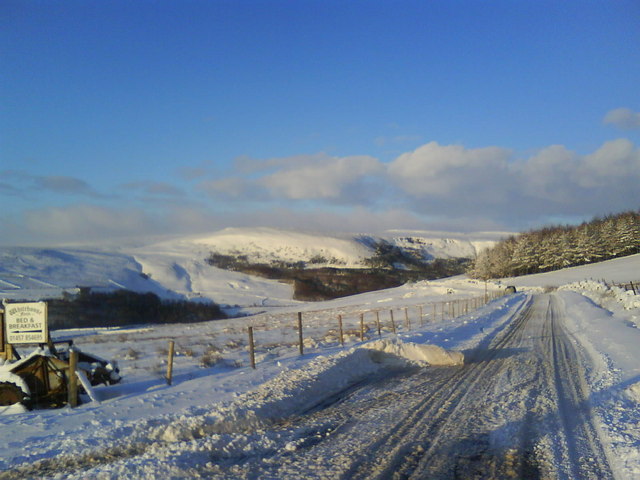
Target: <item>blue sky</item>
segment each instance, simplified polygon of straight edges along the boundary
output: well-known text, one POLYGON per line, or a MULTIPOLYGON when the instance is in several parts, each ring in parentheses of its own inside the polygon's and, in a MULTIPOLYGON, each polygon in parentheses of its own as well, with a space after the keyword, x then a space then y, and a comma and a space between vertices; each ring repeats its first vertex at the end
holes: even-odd
POLYGON ((0 218, 4 244, 41 244, 154 234, 197 233, 232 226, 261 226, 334 231, 378 231, 390 228, 518 231, 554 222, 576 222, 596 216, 640 207, 640 3, 633 1, 286 1, 63 1, 5 0, 0 8, 2 96, 0 102, 0 218))

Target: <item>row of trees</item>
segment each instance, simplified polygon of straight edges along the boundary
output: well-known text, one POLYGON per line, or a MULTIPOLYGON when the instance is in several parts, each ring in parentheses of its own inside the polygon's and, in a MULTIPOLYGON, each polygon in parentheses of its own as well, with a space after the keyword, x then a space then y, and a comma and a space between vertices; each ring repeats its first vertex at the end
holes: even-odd
POLYGON ((532 231, 507 238, 479 254, 469 273, 472 277, 481 279, 509 277, 549 271, 596 262, 623 256, 640 253, 640 211, 631 211, 595 219, 577 226, 554 226, 532 231))

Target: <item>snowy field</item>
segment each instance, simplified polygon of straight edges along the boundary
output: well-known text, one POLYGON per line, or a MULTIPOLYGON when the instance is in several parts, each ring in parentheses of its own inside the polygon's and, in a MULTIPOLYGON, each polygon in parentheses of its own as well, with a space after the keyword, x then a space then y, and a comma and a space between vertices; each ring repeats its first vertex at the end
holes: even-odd
MULTIPOLYGON (((124 381, 119 385, 95 388, 99 401, 88 401, 76 409, 22 412, 9 408, 0 419, 4 434, 0 439, 0 478, 188 478, 215 471, 215 464, 231 459, 235 462, 296 452, 309 443, 309 433, 292 428, 269 429, 270 424, 303 414, 365 380, 408 366, 430 369, 443 364, 454 365, 509 325, 531 294, 555 285, 568 314, 568 326, 578 347, 590 360, 586 376, 591 393, 589 401, 602 435, 607 441, 607 453, 615 478, 640 478, 640 368, 640 297, 599 283, 600 279, 618 282, 640 280, 640 255, 591 266, 493 283, 488 286, 489 293, 502 293, 504 285, 517 285, 525 290, 514 295, 500 296, 488 303, 464 301, 484 297, 485 284, 462 277, 426 282, 320 303, 305 303, 269 308, 259 314, 236 319, 175 326, 140 326, 133 328, 54 331, 54 339, 72 338, 81 349, 119 362, 124 381), (177 342, 173 384, 169 387, 164 379, 168 340, 177 342), (247 347, 247 326, 255 329, 257 369, 250 368, 247 347), (304 355, 298 351, 297 312, 303 312, 304 355), (345 346, 339 345, 337 315, 344 317, 345 346), (360 341, 360 314, 364 314, 366 341, 360 341), (392 332, 391 311, 395 317, 396 334, 392 332), (377 331, 377 317, 381 323, 381 338, 377 331)), ((218 478, 233 478, 233 469, 220 473, 218 478)), ((268 304, 271 290, 262 292, 268 304)))

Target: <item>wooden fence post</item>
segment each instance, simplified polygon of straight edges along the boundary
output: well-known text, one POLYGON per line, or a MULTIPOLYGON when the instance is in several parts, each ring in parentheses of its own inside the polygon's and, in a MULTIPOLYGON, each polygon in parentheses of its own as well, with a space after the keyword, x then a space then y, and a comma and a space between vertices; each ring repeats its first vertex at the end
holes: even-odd
POLYGON ((408 307, 406 307, 404 308, 405 314, 405 327, 409 330, 411 329, 411 325, 408 312, 408 307))
POLYGON ((432 303, 432 322, 435 322, 437 319, 436 314, 437 316, 436 309, 436 304, 434 303, 432 303))
POLYGON ((251 368, 255 369, 256 368, 255 359, 255 351, 254 344, 253 327, 251 326, 248 327, 249 350, 250 362, 251 368))
POLYGON ((74 349, 69 349, 69 360, 68 383, 68 404, 71 408, 75 408, 78 404, 78 391, 77 372, 78 352, 74 349))
POLYGON ((7 355, 8 349, 5 343, 4 334, 5 330, 4 317, 4 310, 0 305, 0 358, 7 361, 7 355))
POLYGON ((376 322, 379 339, 381 336, 381 327, 379 315, 379 311, 377 309, 376 312, 376 322))
POLYGON ((360 313, 360 337, 361 341, 364 341, 364 313, 360 313))
POLYGON ((343 326, 343 322, 342 315, 338 315, 339 335, 340 343, 343 347, 344 345, 344 341, 343 326))
POLYGON ((390 310, 391 327, 392 329, 393 334, 396 334, 396 328, 394 318, 393 310, 390 310))
POLYGON ((419 305, 420 324, 421 327, 424 326, 424 321, 423 306, 421 305, 419 305))
POLYGON ((632 290, 634 295, 637 295, 636 287, 634 285, 632 281, 630 283, 631 290, 632 290))
POLYGON ((173 360, 174 354, 175 344, 173 340, 168 341, 169 347, 167 363, 167 369, 166 380, 168 385, 172 385, 173 360))
POLYGON ((297 317, 298 315, 297 324, 298 322, 299 342, 299 351, 300 355, 303 355, 304 351, 303 339, 302 324, 302 313, 298 311, 297 317))

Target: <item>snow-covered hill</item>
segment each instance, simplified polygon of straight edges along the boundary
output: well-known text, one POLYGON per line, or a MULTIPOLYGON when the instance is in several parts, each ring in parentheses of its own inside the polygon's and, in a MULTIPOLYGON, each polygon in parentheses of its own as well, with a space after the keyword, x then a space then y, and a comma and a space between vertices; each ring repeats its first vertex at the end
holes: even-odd
POLYGON ((436 258, 474 258, 479 251, 492 245, 507 234, 498 232, 471 234, 419 231, 391 231, 378 235, 361 234, 336 236, 265 228, 229 228, 209 235, 182 239, 157 245, 175 249, 176 247, 197 248, 206 251, 235 256, 245 256, 251 263, 265 263, 282 262, 287 263, 310 262, 317 266, 334 266, 354 268, 362 267, 365 260, 374 254, 376 246, 385 243, 416 254, 426 260, 436 258))
POLYGON ((503 280, 504 283, 523 287, 556 287, 567 284, 587 280, 593 280, 617 284, 640 281, 640 254, 613 259, 606 261, 537 274, 527 275, 503 280))
POLYGON ((205 261, 212 252, 231 256, 244 257, 251 263, 302 262, 315 266, 364 267, 364 260, 374 255, 376 246, 385 242, 426 259, 441 258, 474 257, 477 250, 497 240, 499 234, 466 235, 423 232, 393 232, 380 236, 366 235, 334 236, 261 228, 249 229, 227 229, 208 235, 185 237, 134 247, 106 248, 46 248, 0 247, 0 298, 34 300, 61 296, 65 292, 73 293, 80 287, 90 287, 95 290, 123 288, 139 292, 152 292, 163 298, 178 299, 210 300, 222 305, 235 306, 248 309, 294 304, 292 287, 288 284, 215 268, 205 261))

